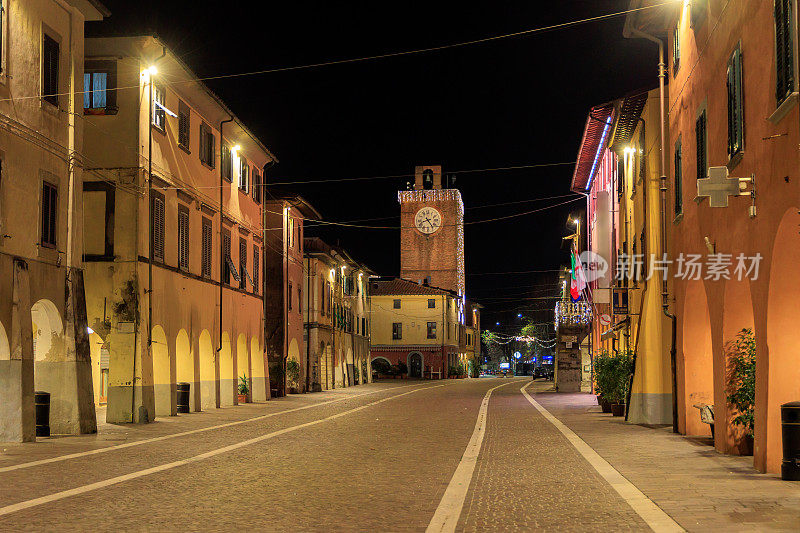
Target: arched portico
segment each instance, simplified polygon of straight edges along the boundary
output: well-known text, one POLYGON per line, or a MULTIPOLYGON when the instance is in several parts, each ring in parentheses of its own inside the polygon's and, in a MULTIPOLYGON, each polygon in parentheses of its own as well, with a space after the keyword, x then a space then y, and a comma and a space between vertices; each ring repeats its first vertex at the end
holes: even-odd
POLYGON ((684 419, 682 428, 687 435, 711 435, 710 426, 701 422, 698 410, 693 407, 697 404, 714 404, 714 378, 710 316, 705 289, 702 281, 694 280, 687 283, 684 299, 682 328, 683 338, 682 347, 683 385, 684 419))

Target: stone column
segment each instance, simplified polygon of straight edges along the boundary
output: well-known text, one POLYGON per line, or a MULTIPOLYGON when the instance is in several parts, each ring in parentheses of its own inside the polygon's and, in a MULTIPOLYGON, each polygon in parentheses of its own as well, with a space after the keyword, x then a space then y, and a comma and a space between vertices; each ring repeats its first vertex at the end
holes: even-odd
POLYGON ((10 360, 0 360, 0 441, 25 442, 35 442, 34 381, 33 348, 28 264, 23 260, 14 258, 13 263, 10 350, 10 360))

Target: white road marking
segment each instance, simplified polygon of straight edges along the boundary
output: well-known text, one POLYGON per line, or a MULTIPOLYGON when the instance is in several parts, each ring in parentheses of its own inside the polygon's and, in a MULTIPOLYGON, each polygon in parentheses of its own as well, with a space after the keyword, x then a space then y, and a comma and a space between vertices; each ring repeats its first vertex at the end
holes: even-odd
POLYGON ((619 472, 615 469, 582 439, 528 394, 525 388, 531 383, 527 383, 520 390, 527 400, 550 422, 563 434, 591 466, 597 471, 648 525, 654 532, 661 533, 685 532, 683 528, 619 472))
POLYGON ((499 388, 520 381, 514 380, 489 389, 486 393, 481 404, 473 433, 462 457, 426 530, 427 533, 454 532, 458 522, 471 481, 484 437, 486 425, 489 400, 493 391, 499 388))
POLYGON ((445 384, 430 386, 425 386, 403 393, 387 397, 352 409, 323 418, 289 427, 187 458, 93 483, 10 505, 0 508, 0 516, 4 516, 18 511, 53 502, 149 475, 200 461, 270 439, 291 432, 345 416, 384 402, 421 391, 445 386, 445 384))
POLYGON ((416 385, 407 385, 395 387, 385 388, 318 403, 281 411, 271 413, 250 418, 202 428, 156 437, 80 452, 12 465, 0 468, 0 473, 27 468, 83 457, 146 444, 205 432, 252 422, 288 413, 309 409, 377 393, 411 387, 416 385))

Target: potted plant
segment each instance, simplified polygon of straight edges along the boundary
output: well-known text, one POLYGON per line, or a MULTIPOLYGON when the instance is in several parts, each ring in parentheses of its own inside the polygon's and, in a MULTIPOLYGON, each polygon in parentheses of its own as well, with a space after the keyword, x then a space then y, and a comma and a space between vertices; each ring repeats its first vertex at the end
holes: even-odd
POLYGON ((607 352, 603 352, 595 357, 593 364, 596 383, 596 388, 599 392, 598 397, 598 402, 603 413, 611 413, 611 404, 607 396, 606 392, 611 390, 612 379, 610 369, 611 358, 607 352))
POLYGON ((400 379, 405 379, 407 378, 408 370, 407 365, 403 361, 399 361, 397 367, 398 365, 398 374, 400 375, 400 379))
POLYGON ((239 378, 238 391, 238 404, 248 403, 248 398, 249 388, 247 379, 245 375, 243 375, 239 378))
POLYGON ((733 424, 741 426, 744 432, 738 449, 742 455, 753 455, 753 449, 755 386, 756 358, 756 350, 755 337, 752 329, 746 328, 741 330, 730 344, 727 369, 728 379, 728 393, 727 400, 738 414, 732 419, 733 424))
POLYGON ((297 394, 298 390, 300 375, 300 367, 299 362, 294 359, 288 359, 286 365, 286 374, 289 387, 289 393, 293 394, 297 394))
POLYGON ((612 416, 623 416, 625 413, 625 403, 631 375, 633 370, 633 360, 630 354, 626 352, 618 352, 611 358, 610 369, 611 379, 609 397, 611 404, 611 408, 612 416))

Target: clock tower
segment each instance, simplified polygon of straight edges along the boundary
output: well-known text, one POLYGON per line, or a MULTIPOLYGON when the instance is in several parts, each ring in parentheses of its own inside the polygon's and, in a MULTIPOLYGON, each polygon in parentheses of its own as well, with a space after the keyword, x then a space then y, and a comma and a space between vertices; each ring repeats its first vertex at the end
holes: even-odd
POLYGON ((464 255, 463 203, 458 189, 448 187, 449 183, 443 182, 442 167, 435 165, 415 167, 414 189, 397 192, 401 210, 401 278, 453 291, 463 296, 465 292, 464 255))

